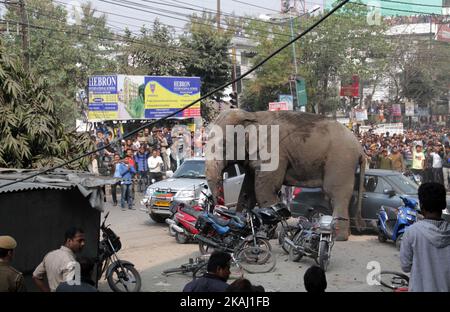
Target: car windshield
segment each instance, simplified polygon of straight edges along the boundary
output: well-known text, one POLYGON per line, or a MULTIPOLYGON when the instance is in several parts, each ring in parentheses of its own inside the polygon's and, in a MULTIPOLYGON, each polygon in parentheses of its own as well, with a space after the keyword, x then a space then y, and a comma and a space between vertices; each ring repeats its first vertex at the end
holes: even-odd
POLYGON ((404 194, 413 195, 417 195, 418 193, 418 188, 416 184, 415 183, 404 176, 399 174, 400 175, 393 175, 385 177, 390 181, 390 182, 404 194))
POLYGON ((205 162, 200 160, 198 161, 186 161, 178 168, 174 174, 173 178, 205 178, 205 162))

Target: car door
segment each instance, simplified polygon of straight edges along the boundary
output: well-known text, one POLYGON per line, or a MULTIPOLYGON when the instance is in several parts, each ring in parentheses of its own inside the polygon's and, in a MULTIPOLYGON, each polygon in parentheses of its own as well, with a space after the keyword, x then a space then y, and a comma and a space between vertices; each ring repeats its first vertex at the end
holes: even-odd
POLYGON ((382 176, 370 175, 366 175, 364 185, 365 191, 363 192, 362 213, 362 219, 377 219, 377 215, 381 206, 384 205, 384 206, 397 207, 401 204, 398 200, 398 196, 390 196, 387 191, 392 191, 393 189, 389 182, 382 176))
POLYGON ((238 165, 234 164, 235 165, 227 167, 224 172, 223 181, 224 193, 224 197, 225 205, 230 206, 235 205, 238 201, 239 196, 242 185, 243 180, 243 176, 240 172, 238 165))

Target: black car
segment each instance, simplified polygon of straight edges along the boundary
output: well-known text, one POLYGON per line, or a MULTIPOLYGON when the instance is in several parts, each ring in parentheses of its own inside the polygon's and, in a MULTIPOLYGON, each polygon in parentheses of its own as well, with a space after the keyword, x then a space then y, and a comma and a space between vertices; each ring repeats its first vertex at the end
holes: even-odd
MULTIPOLYGON (((401 173, 396 171, 376 169, 370 169, 365 171, 364 189, 362 201, 362 209, 361 214, 366 223, 368 229, 376 228, 376 222, 379 210, 382 205, 392 207, 398 207, 402 205, 401 196, 412 198, 418 201, 418 185, 410 179, 406 177, 401 173)), ((296 188, 290 206, 291 212, 294 217, 299 216, 313 217, 318 214, 332 214, 329 201, 323 192, 321 188, 296 188)), ((350 202, 351 208, 350 212, 352 217, 355 214, 357 206, 357 194, 359 182, 359 173, 355 181, 354 194, 350 202)), ((447 209, 443 211, 443 218, 450 221, 450 197, 447 195, 447 209)))

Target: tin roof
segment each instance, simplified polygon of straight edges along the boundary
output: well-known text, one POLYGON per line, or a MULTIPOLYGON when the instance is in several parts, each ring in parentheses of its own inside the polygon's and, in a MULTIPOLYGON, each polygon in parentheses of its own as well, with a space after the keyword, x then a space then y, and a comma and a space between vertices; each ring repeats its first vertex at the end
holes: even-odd
POLYGON ((103 186, 109 184, 113 184, 117 181, 109 177, 96 176, 88 172, 59 169, 27 179, 27 180, 4 186, 2 186, 18 180, 29 177, 39 172, 39 170, 0 168, 0 194, 19 192, 23 192, 33 190, 70 190, 76 188, 86 197, 88 198, 92 207, 97 209, 103 211, 103 192, 99 189, 103 186))

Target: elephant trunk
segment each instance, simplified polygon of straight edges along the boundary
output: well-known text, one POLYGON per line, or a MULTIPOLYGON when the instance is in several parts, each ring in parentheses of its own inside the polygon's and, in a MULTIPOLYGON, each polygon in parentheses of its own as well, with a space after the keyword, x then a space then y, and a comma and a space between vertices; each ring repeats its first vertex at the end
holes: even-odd
POLYGON ((217 203, 219 197, 224 197, 223 190, 223 172, 225 165, 224 161, 212 160, 206 160, 206 168, 205 173, 209 188, 214 199, 215 203, 217 203))

